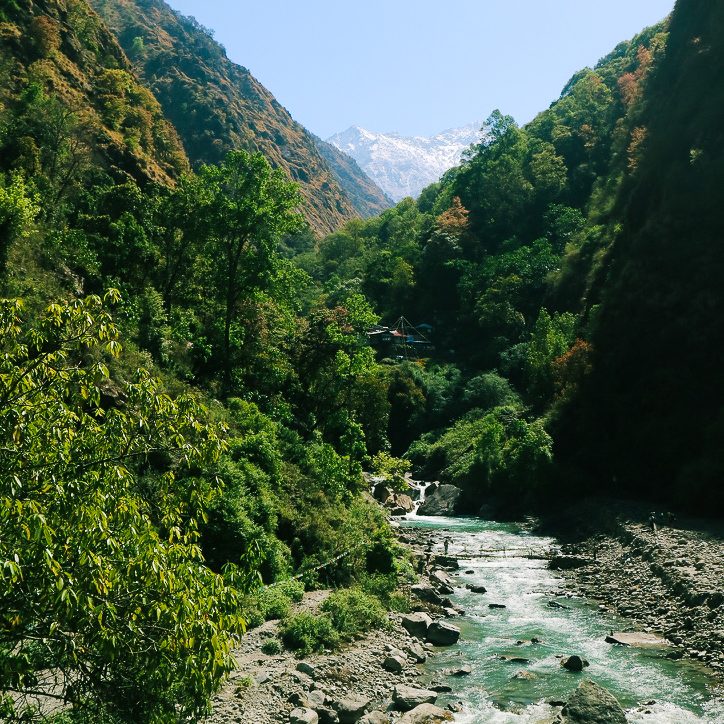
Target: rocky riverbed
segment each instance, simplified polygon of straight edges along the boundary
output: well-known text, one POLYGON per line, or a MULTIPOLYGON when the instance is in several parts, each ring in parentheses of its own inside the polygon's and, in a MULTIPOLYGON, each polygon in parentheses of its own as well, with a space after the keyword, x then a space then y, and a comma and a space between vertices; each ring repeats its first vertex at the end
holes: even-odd
POLYGON ((645 632, 655 632, 664 636, 672 645, 671 658, 689 658, 707 665, 720 682, 724 685, 724 542, 717 532, 701 527, 696 530, 657 525, 655 533, 645 522, 620 522, 612 535, 591 537, 581 543, 564 547, 562 552, 575 567, 563 571, 571 591, 600 603, 601 608, 625 616, 645 632))
MULTIPOLYGON (((235 653, 237 668, 213 703, 213 713, 208 723, 237 722, 247 724, 270 724, 274 722, 291 722, 295 724, 329 724, 359 722, 363 724, 384 724, 391 721, 407 724, 450 720, 452 714, 433 705, 438 692, 416 683, 421 672, 417 665, 434 655, 435 647, 427 640, 426 631, 431 620, 424 615, 402 615, 392 613, 387 629, 375 630, 340 650, 299 659, 287 651, 277 655, 267 655, 262 652, 263 643, 276 636, 279 622, 271 621, 249 632, 241 641, 235 653)), ((296 610, 316 611, 330 591, 316 591, 307 594, 296 610)))
MULTIPOLYGON (((510 617, 511 633, 520 619, 516 605, 529 617, 536 609, 524 601, 543 595, 546 602, 541 625, 566 627, 589 620, 591 607, 581 599, 598 602, 601 619, 622 623, 621 643, 659 646, 664 636, 668 659, 689 658, 697 662, 703 674, 692 674, 688 663, 686 679, 706 678, 705 669, 721 677, 724 671, 721 584, 724 579, 721 539, 695 531, 658 528, 656 535, 642 523, 621 523, 615 533, 564 546, 550 563, 559 570, 556 587, 542 592, 519 592, 507 607, 496 603, 483 585, 471 584, 473 570, 460 569, 471 553, 460 546, 480 537, 508 535, 516 546, 527 540, 554 541, 502 533, 462 533, 444 528, 398 528, 398 537, 408 548, 421 578, 408 591, 412 614, 390 614, 388 629, 372 631, 340 650, 298 659, 293 654, 265 655, 261 646, 277 634, 278 622, 269 622, 245 635, 235 653, 239 666, 214 701, 214 712, 207 722, 318 724, 345 722, 410 724, 458 719, 465 722, 493 721, 480 716, 481 699, 471 703, 469 695, 489 697, 483 705, 497 721, 584 722, 609 707, 606 721, 625 721, 623 710, 605 689, 584 683, 588 677, 612 684, 619 680, 600 666, 617 644, 602 643, 608 628, 600 634, 601 644, 592 644, 591 664, 575 655, 568 658, 582 661, 578 670, 566 665, 564 637, 546 655, 546 641, 510 641, 512 654, 501 656, 495 647, 508 646, 493 634, 492 648, 473 649, 478 644, 468 636, 491 635, 496 614, 510 617), (495 706, 507 707, 498 695, 455 683, 483 681, 485 676, 512 682, 501 686, 513 696, 513 685, 534 687, 524 695, 532 705, 505 713, 495 706), (468 600, 485 601, 484 613, 461 617, 461 589, 468 600), (559 670, 583 671, 578 689, 575 672, 571 683, 552 672, 550 658, 559 670), (577 717, 580 709, 595 712, 588 719, 577 717), (486 622, 479 632, 475 626, 481 615, 486 622), (445 541, 452 541, 450 555, 445 555, 445 541), (551 696, 563 686, 563 696, 551 696), (521 669, 510 674, 510 666, 521 669)), ((653 701, 639 700, 646 704, 629 709, 629 721, 678 722, 688 711, 660 709, 667 717, 658 720, 653 701)), ((296 610, 315 611, 330 592, 308 592, 296 610)), ((543 551, 509 551, 505 556, 535 558, 536 570, 546 568, 543 551)), ((612 659, 625 672, 627 657, 612 659)), ((695 716, 685 721, 719 721, 695 716)), ((648 666, 644 661, 631 659, 631 664, 648 666)))

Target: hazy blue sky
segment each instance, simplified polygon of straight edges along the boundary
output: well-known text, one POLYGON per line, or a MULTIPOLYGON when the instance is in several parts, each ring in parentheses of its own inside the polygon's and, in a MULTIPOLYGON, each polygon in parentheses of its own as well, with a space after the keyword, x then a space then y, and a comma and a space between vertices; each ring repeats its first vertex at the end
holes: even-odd
POLYGON ((591 65, 625 39, 666 16, 673 9, 673 0, 434 0, 169 0, 173 7, 213 29, 232 60, 247 67, 303 125, 324 138, 355 124, 377 131, 397 131, 404 134, 426 134, 484 119, 496 107, 523 123, 550 104, 576 70, 591 65))

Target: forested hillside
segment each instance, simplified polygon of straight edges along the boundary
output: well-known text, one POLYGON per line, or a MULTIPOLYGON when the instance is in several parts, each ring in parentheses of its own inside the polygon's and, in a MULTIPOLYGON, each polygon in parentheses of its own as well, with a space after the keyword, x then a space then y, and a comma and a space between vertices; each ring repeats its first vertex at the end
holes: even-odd
POLYGON ((419 474, 459 485, 466 490, 469 511, 487 505, 510 511, 538 501, 556 505, 561 495, 611 494, 643 497, 694 510, 721 510, 719 431, 722 397, 715 350, 721 346, 721 226, 719 216, 721 104, 714 76, 723 47, 715 35, 722 22, 721 9, 709 3, 679 3, 670 24, 649 28, 570 80, 555 103, 523 128, 498 110, 486 121, 486 137, 459 167, 425 190, 416 204, 407 200, 368 223, 355 222, 325 239, 298 263, 331 288, 356 281, 387 324, 403 314, 415 322, 431 324, 436 353, 431 360, 389 365, 390 439, 395 453, 410 456, 419 474))
POLYGON ((634 125, 636 152, 610 216, 618 225, 611 248, 598 266, 585 306, 585 315, 596 320, 591 333, 592 371, 577 397, 566 407, 560 429, 561 457, 597 484, 618 494, 632 489, 649 498, 664 497, 682 506, 724 513, 722 434, 724 422, 724 390, 718 350, 724 349, 724 218, 721 211, 724 198, 724 95, 719 70, 724 62, 724 9, 720 3, 678 2, 671 23, 666 51, 647 82, 634 125))
MULTIPOLYGON (((314 137, 291 117, 285 108, 246 69, 230 61, 221 45, 214 40, 211 32, 193 20, 173 11, 163 0, 90 0, 90 4, 99 12, 115 33, 139 75, 157 97, 167 117, 179 132, 192 164, 217 163, 232 149, 261 152, 273 166, 283 169, 290 179, 298 183, 302 194, 305 216, 316 233, 329 233, 360 212, 353 198, 358 192, 358 181, 346 175, 344 181, 333 171, 318 150, 314 137), (345 184, 350 186, 351 195, 344 190, 345 184)), ((381 193, 362 173, 360 183, 381 193)))
MULTIPOLYGON (((724 9, 716 2, 680 0, 671 19, 638 35, 571 79, 556 102, 523 128, 498 110, 487 119, 484 139, 436 185, 369 220, 358 219, 313 140, 245 70, 231 64, 206 30, 155 0, 92 0, 100 16, 83 0, 11 0, 0 7, 0 589, 0 719, 27 720, 48 699, 69 710, 54 713, 56 723, 199 720, 228 670, 236 634, 269 618, 285 616, 306 587, 353 586, 333 599, 329 615, 285 620, 285 642, 307 653, 358 635, 361 620, 385 621, 384 608, 409 609, 409 598, 395 592, 411 573, 380 508, 368 496, 363 470, 381 474, 399 492, 410 465, 421 478, 460 485, 465 511, 510 515, 553 509, 590 495, 624 495, 711 514, 722 512, 722 380, 717 366, 722 340, 722 92, 724 9), (366 332, 381 320, 391 323, 402 314, 425 327, 435 348, 429 359, 376 359, 366 332)), ((357 211, 383 203, 349 165, 336 172, 354 181, 357 211)))
POLYGON ((139 83, 122 50, 97 15, 79 0, 3 4, 0 18, 0 290, 0 718, 31 717, 40 698, 73 706, 72 720, 140 722, 198 718, 233 661, 230 652, 236 633, 286 611, 304 584, 287 580, 294 574, 308 586, 357 583, 363 602, 394 589, 397 576, 390 533, 379 510, 363 497, 362 469, 385 444, 385 399, 363 331, 376 320, 365 299, 352 291, 327 294, 287 258, 289 236, 308 237, 299 188, 261 154, 236 149, 192 173, 178 137, 152 93, 139 83), (286 582, 266 594, 261 585, 286 582))

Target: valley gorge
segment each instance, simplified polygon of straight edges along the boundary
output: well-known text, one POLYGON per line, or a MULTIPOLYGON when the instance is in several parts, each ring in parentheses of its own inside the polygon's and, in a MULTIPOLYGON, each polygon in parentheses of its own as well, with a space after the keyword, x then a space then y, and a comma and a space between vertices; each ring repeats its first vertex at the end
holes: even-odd
POLYGON ((61 724, 181 722, 416 724, 422 722, 716 724, 721 721, 724 664, 722 386, 718 350, 724 346, 722 175, 724 8, 704 0, 678 0, 671 14, 573 75, 553 102, 524 126, 499 109, 478 124, 425 138, 350 129, 324 141, 305 127, 197 21, 160 0, 5 0, 0 12, 0 721, 61 724))

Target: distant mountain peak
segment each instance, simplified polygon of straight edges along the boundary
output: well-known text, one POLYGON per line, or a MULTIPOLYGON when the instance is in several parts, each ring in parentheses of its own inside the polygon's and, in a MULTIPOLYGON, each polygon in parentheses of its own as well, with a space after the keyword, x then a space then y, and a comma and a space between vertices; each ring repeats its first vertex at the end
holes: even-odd
POLYGON ((353 158, 374 182, 396 201, 408 196, 417 197, 424 188, 437 180, 449 169, 459 163, 463 152, 472 144, 478 142, 481 137, 482 122, 469 124, 459 128, 446 129, 432 136, 405 136, 395 132, 380 133, 355 125, 329 138, 328 142, 353 158))

